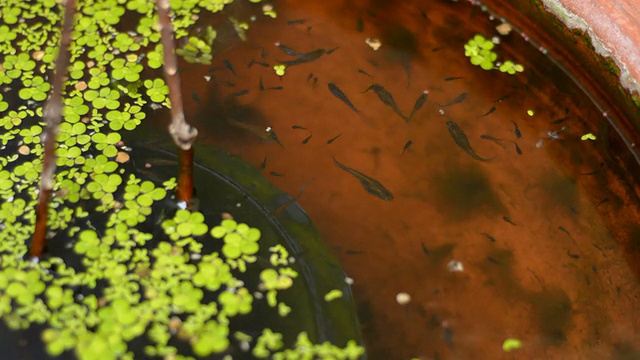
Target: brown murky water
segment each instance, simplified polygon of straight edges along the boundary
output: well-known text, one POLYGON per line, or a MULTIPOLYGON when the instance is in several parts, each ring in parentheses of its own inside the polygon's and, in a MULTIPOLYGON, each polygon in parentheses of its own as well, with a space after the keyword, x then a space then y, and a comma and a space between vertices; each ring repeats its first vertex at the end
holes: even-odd
MULTIPOLYGON (((265 177, 294 196, 308 183, 299 199, 351 278, 371 359, 611 359, 632 358, 640 353, 640 337, 638 267, 629 265, 640 252, 637 195, 626 176, 639 168, 623 163, 625 149, 598 107, 540 52, 514 33, 504 37, 496 50, 502 58, 511 58, 525 65, 525 72, 512 76, 469 65, 462 46, 477 33, 494 37, 497 23, 468 2, 430 1, 417 2, 367 1, 275 1, 278 19, 272 20, 260 15, 251 25, 246 43, 235 38, 232 31, 220 30, 219 37, 224 46, 214 57, 214 68, 186 65, 182 74, 188 117, 200 130, 202 142, 213 143, 260 167, 266 157, 265 177), (423 91, 428 90, 428 102, 407 123, 371 91, 362 93, 372 83, 382 84, 392 95, 403 113, 407 116, 423 91), (293 59, 273 44, 278 42, 305 54, 319 48, 336 50, 309 62, 288 67, 283 78, 276 75, 272 66, 293 59), (366 191, 360 180, 334 164, 334 159, 376 180, 393 194, 393 200, 384 200, 366 191), (465 132, 474 151, 490 161, 477 161, 457 146, 446 126, 450 119, 465 132), (511 336, 523 340, 523 349, 504 354, 501 343, 511 336), (329 83, 335 84, 360 112, 356 112, 330 92, 329 83), (256 136, 268 125, 276 132, 282 147, 269 138, 256 136), (403 306, 396 303, 396 293, 408 292, 412 302, 403 306), (380 39, 382 47, 376 52, 364 42, 367 37, 380 39), (463 264, 463 272, 450 272, 446 265, 453 259, 463 264), (590 131, 598 137, 594 142, 579 138, 590 131), (499 144, 480 138, 481 134, 503 139, 499 144), (469 94, 463 101, 444 107, 463 93, 469 94), (234 75, 224 64, 224 59, 233 66, 234 75), (242 96, 231 95, 244 90, 250 91, 242 96)), ((260 8, 229 8, 230 14, 243 20, 260 8)))

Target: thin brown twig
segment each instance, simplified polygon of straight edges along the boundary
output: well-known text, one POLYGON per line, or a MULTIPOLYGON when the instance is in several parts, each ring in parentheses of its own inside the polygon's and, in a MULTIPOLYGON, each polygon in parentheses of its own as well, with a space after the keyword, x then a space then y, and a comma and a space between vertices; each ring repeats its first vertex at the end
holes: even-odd
POLYGON ((184 114, 180 85, 180 78, 177 69, 177 58, 175 52, 175 46, 173 36, 174 33, 169 14, 170 8, 169 0, 157 0, 156 4, 159 17, 159 25, 164 51, 164 64, 163 68, 167 84, 169 88, 169 97, 171 104, 171 108, 172 120, 169 126, 169 131, 178 147, 178 154, 180 166, 178 178, 177 196, 178 201, 185 202, 190 207, 193 196, 193 150, 192 146, 198 134, 197 128, 191 126, 186 122, 184 114))
POLYGON ((30 256, 36 259, 40 258, 44 250, 46 243, 48 208, 54 184, 54 174, 56 170, 56 161, 55 150, 58 127, 62 117, 62 91, 66 73, 70 63, 70 52, 71 36, 76 6, 76 0, 66 0, 63 5, 65 9, 59 52, 56 62, 52 94, 44 110, 44 118, 47 123, 44 136, 44 150, 43 167, 36 211, 36 221, 34 233, 30 249, 30 256))

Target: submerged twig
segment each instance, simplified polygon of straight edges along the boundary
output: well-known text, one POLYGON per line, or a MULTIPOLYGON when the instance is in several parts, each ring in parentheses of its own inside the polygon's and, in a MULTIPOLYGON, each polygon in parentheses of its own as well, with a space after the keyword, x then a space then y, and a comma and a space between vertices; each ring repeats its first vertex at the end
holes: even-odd
POLYGON ((164 51, 164 64, 163 68, 167 84, 169 88, 169 97, 171 104, 172 121, 169 127, 169 131, 178 147, 178 154, 180 166, 178 178, 177 195, 178 201, 186 203, 188 208, 191 204, 194 192, 193 185, 193 144, 198 134, 197 128, 191 126, 186 122, 184 114, 180 85, 180 79, 177 70, 177 58, 175 54, 175 48, 173 36, 174 33, 169 14, 170 5, 168 0, 157 0, 156 4, 159 17, 159 25, 164 51))
POLYGON ((47 104, 43 114, 47 125, 44 136, 44 149, 43 168, 36 212, 36 221, 34 233, 30 249, 30 257, 40 259, 46 244, 47 220, 47 213, 54 182, 54 174, 56 170, 56 162, 55 149, 58 127, 62 117, 62 90, 64 83, 66 71, 70 63, 70 52, 71 36, 76 4, 76 0, 66 0, 63 5, 65 9, 64 19, 59 53, 56 61, 52 95, 47 104))

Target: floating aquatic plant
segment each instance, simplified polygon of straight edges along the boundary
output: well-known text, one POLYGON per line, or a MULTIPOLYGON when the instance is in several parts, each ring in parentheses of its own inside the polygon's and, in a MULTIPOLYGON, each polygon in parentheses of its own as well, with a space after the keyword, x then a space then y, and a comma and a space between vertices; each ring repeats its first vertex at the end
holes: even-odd
POLYGON ((508 60, 498 66, 495 64, 498 58, 498 54, 494 50, 495 45, 491 39, 486 39, 483 35, 477 34, 464 45, 465 52, 465 56, 470 58, 471 64, 478 66, 485 70, 492 70, 498 68, 501 72, 505 72, 513 75, 517 72, 521 72, 525 69, 522 65, 514 63, 513 61, 508 60))
MULTIPOLYGON (((15 88, 20 99, 30 104, 11 103, 0 93, 0 143, 19 153, 0 153, 0 294, 0 317, 10 328, 23 329, 39 323, 46 329, 40 335, 50 356, 58 356, 67 351, 82 359, 132 358, 137 355, 183 358, 175 344, 188 348, 197 356, 224 353, 234 341, 249 341, 253 347, 261 344, 263 357, 281 357, 283 335, 271 330, 252 340, 232 335, 228 325, 233 317, 249 313, 262 300, 253 295, 261 292, 282 317, 292 309, 277 298, 278 293, 289 289, 297 276, 285 248, 263 249, 261 254, 272 261, 257 265, 261 232, 245 224, 224 222, 211 228, 203 213, 181 210, 166 217, 156 235, 139 230, 177 186, 175 177, 161 183, 142 179, 116 161, 118 154, 127 151, 121 142, 122 132, 136 129, 145 118, 144 107, 152 102, 168 107, 168 87, 158 72, 142 70, 161 68, 164 52, 152 4, 141 0, 80 2, 71 44, 68 79, 60 89, 64 94, 64 109, 57 140, 58 169, 54 175, 48 229, 53 241, 67 241, 78 263, 71 265, 58 256, 42 257, 39 262, 23 261, 35 222, 37 186, 42 170, 43 104, 52 88, 49 81, 59 52, 61 4, 53 0, 40 0, 25 6, 17 0, 8 0, 0 10, 3 23, 0 27, 0 88, 15 88), (254 289, 239 278, 251 268, 263 275, 254 289), (122 19, 127 11, 142 15, 129 31, 122 31, 122 19), (147 342, 143 354, 133 354, 130 341, 147 342), (204 250, 203 242, 215 242, 215 234, 221 239, 217 251, 204 250)), ((197 11, 220 11, 228 1, 175 1, 173 22, 177 38, 190 37, 197 11)), ((210 47, 216 36, 213 27, 208 29, 188 50, 201 62, 211 61, 210 47)), ((356 358, 364 352, 360 346, 357 355, 349 355, 350 343, 340 357, 356 358)), ((328 347, 310 344, 309 350, 328 347)), ((308 351, 306 342, 298 351, 308 351)))

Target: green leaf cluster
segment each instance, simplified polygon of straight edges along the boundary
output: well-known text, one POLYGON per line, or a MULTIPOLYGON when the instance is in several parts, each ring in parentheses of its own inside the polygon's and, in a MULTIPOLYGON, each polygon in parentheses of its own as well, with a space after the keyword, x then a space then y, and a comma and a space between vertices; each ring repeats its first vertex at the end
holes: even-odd
POLYGON ((499 55, 493 51, 495 45, 491 39, 486 39, 483 35, 477 34, 464 45, 465 56, 470 58, 471 64, 478 66, 485 70, 489 70, 498 69, 502 72, 513 75, 517 72, 521 72, 525 69, 522 65, 516 64, 512 61, 508 60, 501 64, 496 63, 499 55))

